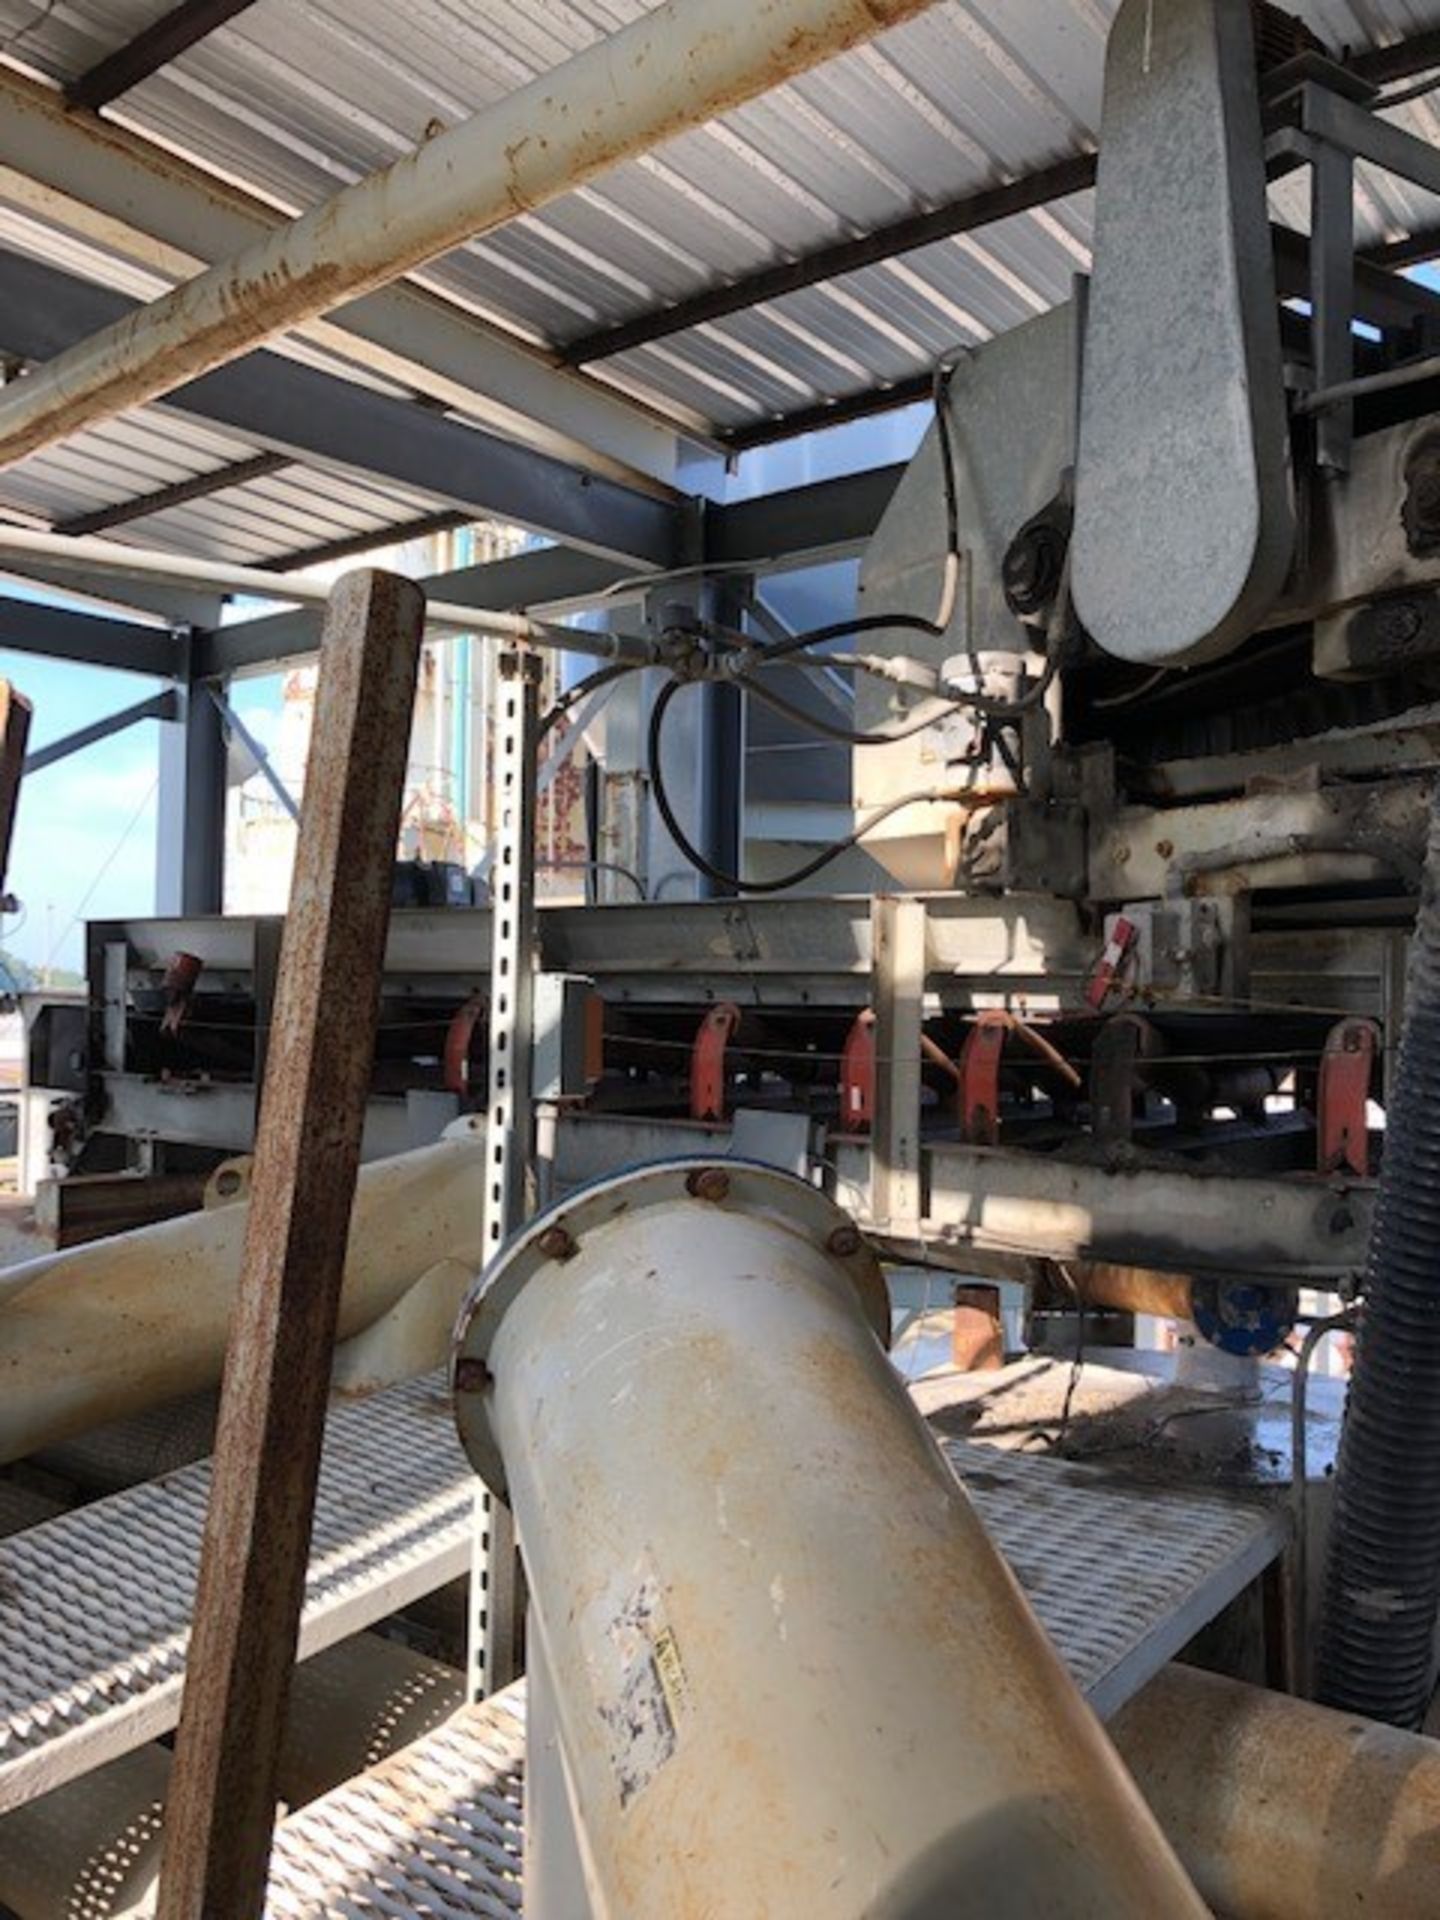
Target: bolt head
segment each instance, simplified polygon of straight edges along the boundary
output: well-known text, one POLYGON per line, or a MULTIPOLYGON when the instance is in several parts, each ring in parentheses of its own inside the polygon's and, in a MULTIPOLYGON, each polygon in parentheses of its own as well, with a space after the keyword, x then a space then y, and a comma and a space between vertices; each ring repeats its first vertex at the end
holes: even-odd
POLYGON ((729 1174, 720 1167, 707 1167, 693 1171, 686 1180, 687 1190, 691 1196, 713 1204, 722 1203, 729 1195, 731 1182, 729 1174))
POLYGON ((536 1243, 539 1251, 546 1258, 560 1263, 573 1258, 578 1251, 578 1245, 574 1238, 563 1226, 556 1224, 545 1229, 540 1235, 536 1243))
POLYGON ((827 1246, 830 1253, 839 1258, 850 1258, 861 1250, 862 1238, 857 1228, 852 1225, 843 1225, 833 1230, 828 1239, 827 1246))
POLYGON ((453 1377, 454 1391, 463 1393, 483 1391, 491 1384, 493 1377, 484 1361, 475 1358, 461 1356, 455 1363, 453 1377))

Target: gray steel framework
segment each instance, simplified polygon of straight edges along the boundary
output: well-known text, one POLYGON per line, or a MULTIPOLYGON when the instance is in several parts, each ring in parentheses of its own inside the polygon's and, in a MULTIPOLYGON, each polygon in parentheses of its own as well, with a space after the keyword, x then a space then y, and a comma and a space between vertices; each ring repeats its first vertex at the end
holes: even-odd
POLYGON ((183 678, 187 669, 189 639, 181 632, 0 595, 0 648, 166 678, 183 678))
POLYGON ((176 689, 171 688, 76 730, 27 755, 23 771, 28 776, 148 719, 174 720, 179 717, 180 697, 176 689))
MULTIPOLYGON (((447 417, 438 411, 371 390, 272 353, 260 352, 193 381, 170 396, 166 404, 201 420, 230 429, 289 457, 359 469, 425 493, 479 517, 497 517, 642 566, 668 566, 676 552, 677 508, 661 499, 447 417)), ((0 349, 27 362, 42 362, 141 305, 128 297, 15 254, 0 253, 0 349)))
POLYGON ((67 86, 64 94, 69 105, 98 112, 252 4, 254 0, 180 0, 173 6, 67 86))
POLYGON ((243 486, 281 471, 292 463, 283 455, 268 451, 112 505, 57 522, 54 531, 72 536, 97 535, 228 489, 243 486))
MULTIPOLYGON (((564 344, 561 357, 571 366, 590 365, 917 250, 1051 204, 1094 187, 1097 155, 1083 151, 1019 177, 952 199, 874 229, 700 291, 606 328, 578 335, 564 344)), ((753 446, 906 403, 922 395, 926 381, 919 377, 794 412, 723 436, 735 446, 753 446)), ((1356 79, 1377 88, 1440 66, 1440 32, 1431 28, 1389 47, 1356 54, 1344 64, 1356 79)), ((1372 267, 1401 267, 1433 258, 1440 247, 1440 231, 1415 237, 1376 250, 1368 262, 1372 267)), ((1411 138, 1379 122, 1378 141, 1411 138)))
MULTIPOLYGON (((402 282, 347 303, 342 314, 303 330, 307 338, 384 378, 483 421, 518 439, 616 476, 643 475, 665 487, 676 480, 682 440, 704 444, 695 428, 680 428, 602 383, 554 366, 547 356, 437 295, 402 282)), ((6 176, 6 199, 48 221, 59 210, 66 230, 177 281, 253 242, 280 221, 275 208, 112 121, 68 113, 56 92, 15 72, 0 69, 0 172, 6 176)))

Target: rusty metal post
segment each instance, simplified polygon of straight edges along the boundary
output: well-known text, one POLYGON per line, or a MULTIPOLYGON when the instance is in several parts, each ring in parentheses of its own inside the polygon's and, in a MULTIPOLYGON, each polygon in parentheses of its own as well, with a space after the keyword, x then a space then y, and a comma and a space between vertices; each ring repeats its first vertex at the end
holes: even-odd
POLYGON ((411 581, 364 571, 343 578, 332 595, 322 645, 315 721, 256 1150, 245 1255, 228 1347, 211 1490, 166 1831, 158 1920, 250 1920, 261 1911, 276 1803, 276 1770, 306 1572, 343 1263, 378 1016, 378 996, 424 610, 423 594, 411 581))
POLYGON ((24 763, 32 715, 32 704, 7 681, 0 679, 0 897, 4 894, 24 763))

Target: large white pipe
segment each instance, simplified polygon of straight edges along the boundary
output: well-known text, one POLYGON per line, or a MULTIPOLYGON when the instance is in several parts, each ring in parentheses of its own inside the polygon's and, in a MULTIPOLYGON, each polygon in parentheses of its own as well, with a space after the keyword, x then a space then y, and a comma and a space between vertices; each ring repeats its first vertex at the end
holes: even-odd
POLYGON ((317 316, 584 183, 615 164, 734 106, 931 5, 931 0, 665 0, 642 17, 252 245, 46 363, 0 397, 0 465, 8 465, 78 429, 160 395, 256 347, 273 334, 317 316))
POLYGON ((456 1415, 473 1464, 513 1508, 596 1920, 765 1920, 963 1920, 1200 1920, 1206 1911, 986 1533, 883 1352, 889 1305, 880 1273, 845 1214, 793 1176, 739 1161, 666 1163, 600 1182, 536 1223, 497 1261, 462 1313, 457 1336, 456 1415))
MULTIPOLYGON (((282 603, 326 606, 333 586, 309 577, 130 546, 91 536, 72 537, 0 524, 0 572, 9 557, 23 574, 25 562, 53 563, 77 574, 124 582, 181 583, 206 591, 260 597, 282 603)), ((649 658, 649 649, 625 638, 556 625, 527 616, 442 601, 426 601, 426 626, 441 632, 478 633, 603 658, 649 658)))
MULTIPOLYGON (((85 1429, 216 1383, 220 1375, 234 1291, 239 1273, 248 1203, 239 1203, 198 1212, 28 1262, 0 1275, 0 1462, 9 1461, 85 1429)), ((482 1257, 483 1151, 478 1137, 465 1136, 366 1166, 360 1172, 351 1222, 337 1337, 344 1341, 377 1321, 438 1264, 455 1261, 474 1271, 482 1257)))
POLYGON ((1433 1920, 1440 1911, 1440 1742, 1188 1667, 1174 1665, 1118 1713, 1110 1728, 1120 1752, 1198 1886, 1217 1911, 1240 1920, 1433 1920))

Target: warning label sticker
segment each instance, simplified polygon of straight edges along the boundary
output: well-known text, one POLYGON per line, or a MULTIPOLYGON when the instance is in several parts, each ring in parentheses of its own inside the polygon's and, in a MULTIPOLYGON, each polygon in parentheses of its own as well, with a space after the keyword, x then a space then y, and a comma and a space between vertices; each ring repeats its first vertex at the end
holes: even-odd
POLYGON ((665 1617, 659 1583, 652 1571, 635 1569, 617 1605, 613 1588, 602 1603, 607 1613, 602 1633, 591 1640, 593 1676, 597 1684, 597 1703, 607 1732, 610 1757, 622 1807, 629 1806, 677 1751, 685 1719, 691 1709, 689 1685, 677 1636, 665 1617))

